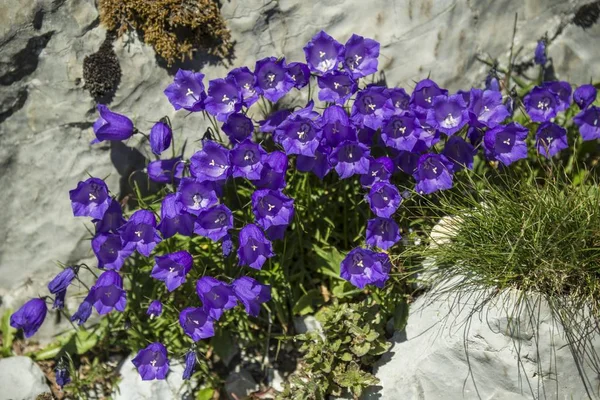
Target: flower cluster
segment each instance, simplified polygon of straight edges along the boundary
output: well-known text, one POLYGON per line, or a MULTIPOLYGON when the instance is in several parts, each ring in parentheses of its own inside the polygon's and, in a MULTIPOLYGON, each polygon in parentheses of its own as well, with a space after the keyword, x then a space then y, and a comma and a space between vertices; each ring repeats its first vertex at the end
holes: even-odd
MULTIPOLYGON (((464 168, 471 169, 480 147, 487 158, 507 166, 527 156, 529 129, 510 118, 519 104, 537 130, 535 136, 536 150, 548 159, 568 146, 566 130, 555 122, 555 117, 569 108, 573 100, 581 110, 573 120, 585 141, 600 138, 600 107, 593 105, 597 95, 594 85, 579 86, 572 95, 571 85, 565 82, 544 82, 525 95, 523 101, 503 96, 498 78, 487 78, 485 87, 450 93, 431 79, 420 80, 409 94, 405 89, 366 84, 361 79, 377 71, 380 46, 376 41, 353 34, 344 45, 321 30, 304 48, 306 62, 288 62, 283 58, 268 57, 257 61, 253 70, 247 67, 235 68, 224 77, 205 82, 203 73, 179 70, 164 92, 174 109, 202 114, 227 135, 227 143, 203 137, 201 148, 189 157, 159 158, 173 143, 170 122, 166 117, 155 123, 147 137, 152 151, 158 158, 146 167, 150 180, 167 185, 168 194, 162 199, 159 216, 151 209, 139 209, 125 219, 122 206, 110 193, 105 181, 93 177, 81 182, 69 193, 74 216, 91 217, 96 229, 91 245, 102 273, 70 320, 83 324, 95 308, 99 315, 126 309, 127 295, 121 270, 132 253, 154 258, 151 277, 164 283, 168 293, 177 290, 189 279, 194 281, 198 299, 178 313, 181 330, 194 342, 214 336, 216 320, 240 303, 249 315, 258 316, 262 303, 271 300, 270 286, 250 276, 275 256, 273 242, 283 239, 294 219, 295 201, 285 192, 288 167, 315 174, 320 180, 333 173, 340 179, 355 179, 364 189, 366 201, 373 215, 366 224, 365 247, 356 247, 347 254, 340 267, 340 276, 362 290, 368 285, 383 287, 392 267, 387 251, 400 240, 400 227, 394 218, 403 198, 393 180, 399 174, 414 178, 416 193, 424 195, 452 188, 454 175, 464 168), (200 236, 220 244, 224 258, 234 254, 247 276, 223 279, 194 273, 194 257, 186 250, 158 254, 157 245, 175 236, 200 236), (281 109, 256 122, 249 111, 257 101, 276 102, 292 90, 300 90, 316 80, 319 100, 327 105, 319 109, 311 98, 304 107, 293 110, 281 109), (229 184, 238 180, 252 186, 251 211, 254 219, 235 226, 234 213, 224 202, 229 184)), ((94 125, 95 143, 107 140, 126 140, 138 132, 129 118, 98 105, 99 117, 94 125)), ((170 365, 166 346, 157 342, 140 351, 133 361, 143 379, 164 379, 170 365)), ((47 310, 45 299, 32 299, 11 317, 11 324, 31 336, 43 322, 47 310)), ((54 308, 62 309, 67 288, 77 274, 78 267, 65 268, 48 286, 54 296, 54 308)), ((185 379, 193 373, 196 354, 193 346, 185 356, 185 379)), ((147 308, 148 318, 161 318, 163 303, 157 298, 147 308)), ((541 42, 536 51, 536 62, 546 63, 545 43, 541 42)))

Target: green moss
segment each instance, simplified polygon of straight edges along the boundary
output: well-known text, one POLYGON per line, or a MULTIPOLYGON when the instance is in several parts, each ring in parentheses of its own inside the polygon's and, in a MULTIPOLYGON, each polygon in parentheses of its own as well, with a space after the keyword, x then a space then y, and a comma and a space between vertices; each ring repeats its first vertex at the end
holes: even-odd
POLYGON ((119 36, 130 30, 136 30, 141 33, 145 42, 153 46, 159 56, 165 59, 169 66, 177 60, 192 58, 194 52, 201 50, 206 52, 210 55, 222 58, 228 58, 231 54, 233 47, 230 33, 221 17, 218 4, 212 0, 99 0, 100 22, 110 30, 116 31, 119 36))

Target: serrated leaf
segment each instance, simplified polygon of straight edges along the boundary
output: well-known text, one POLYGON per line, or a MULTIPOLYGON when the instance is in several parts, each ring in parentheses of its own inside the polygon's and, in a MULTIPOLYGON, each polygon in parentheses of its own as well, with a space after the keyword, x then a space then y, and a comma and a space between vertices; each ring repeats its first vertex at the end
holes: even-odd
POLYGON ((352 361, 353 357, 351 353, 347 352, 344 352, 340 358, 342 361, 346 361, 347 362, 352 361))
POLYGON ((355 345, 350 348, 352 349, 350 349, 356 356, 361 357, 367 354, 371 348, 371 343, 367 342, 363 342, 365 343, 355 345))
POLYGON ((380 335, 377 331, 373 330, 369 331, 365 337, 365 340, 369 342, 372 342, 377 339, 380 335))

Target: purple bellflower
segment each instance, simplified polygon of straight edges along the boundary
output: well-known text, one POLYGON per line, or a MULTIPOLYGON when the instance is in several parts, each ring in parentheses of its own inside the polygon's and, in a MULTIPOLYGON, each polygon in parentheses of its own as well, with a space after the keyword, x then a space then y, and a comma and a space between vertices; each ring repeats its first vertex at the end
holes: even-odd
POLYGON ((214 336, 214 320, 202 308, 188 307, 181 311, 179 318, 180 325, 182 326, 184 333, 191 337, 195 341, 197 341, 214 336))
POLYGON ((156 219, 152 211, 140 209, 136 211, 127 222, 120 230, 120 234, 124 247, 130 249, 131 251, 136 250, 145 257, 149 257, 151 252, 158 243, 160 243, 161 239, 156 230, 156 219))
POLYGON ((345 69, 349 71, 354 78, 357 79, 375 73, 377 70, 380 45, 377 41, 353 34, 345 44, 343 57, 345 69))
POLYGON ((35 298, 28 301, 19 309, 10 316, 10 326, 16 329, 23 329, 25 338, 28 338, 35 334, 42 324, 43 323, 47 313, 47 307, 44 299, 40 298, 35 298))
POLYGON ((371 188, 369 193, 365 197, 370 206, 371 210, 379 217, 388 218, 394 214, 398 208, 402 200, 402 198, 397 188, 390 183, 381 181, 374 184, 371 188))
POLYGON ((461 170, 465 167, 472 170, 473 166, 474 156, 477 151, 471 144, 465 141, 462 137, 456 136, 450 137, 445 146, 442 153, 452 163, 451 172, 455 173, 461 170))
POLYGON ((86 181, 80 181, 75 189, 69 191, 70 200, 74 216, 88 216, 97 219, 101 219, 108 208, 112 199, 111 198, 108 193, 108 188, 105 182, 101 179, 92 177, 87 179, 86 181))
POLYGON ((453 165, 444 155, 434 154, 425 154, 419 157, 417 167, 413 175, 413 176, 417 182, 415 189, 419 194, 429 194, 441 190, 451 189, 453 184, 452 171, 453 165))
POLYGON ((428 110, 433 107, 433 101, 436 96, 443 95, 447 95, 448 91, 439 87, 435 82, 429 79, 425 79, 418 82, 411 96, 410 105, 417 116, 421 117, 426 115, 428 110))
POLYGON ((228 257, 233 249, 233 242, 230 235, 228 234, 221 239, 221 244, 223 257, 228 257))
POLYGON ((344 50, 343 46, 329 35, 323 31, 320 31, 310 40, 304 48, 304 51, 309 69, 316 74, 321 75, 331 71, 337 69, 339 64, 343 59, 343 54, 344 50))
POLYGON ((172 131, 169 125, 162 121, 158 121, 152 127, 149 135, 150 141, 150 145, 151 149, 155 154, 160 155, 164 151, 170 147, 172 139, 172 131))
POLYGON ((240 143, 236 144, 230 152, 230 161, 232 168, 232 173, 233 177, 241 177, 250 180, 255 180, 260 179, 263 167, 262 160, 266 152, 260 144, 254 143, 248 139, 240 143))
POLYGON ((114 309, 121 312, 125 311, 126 301, 126 293, 123 287, 123 281, 120 275, 111 269, 102 273, 91 290, 93 294, 92 298, 93 304, 99 314, 103 315, 108 313, 114 309))
POLYGON ((308 118, 297 115, 291 116, 278 126, 275 132, 275 140, 282 145, 287 155, 298 154, 313 157, 321 139, 321 132, 312 120, 308 118))
POLYGON ((288 158, 286 154, 280 151, 275 151, 263 155, 261 162, 263 166, 261 173, 260 179, 253 181, 256 187, 262 189, 271 189, 275 190, 284 188, 286 184, 285 178, 288 165, 288 158))
POLYGON ((244 306, 247 314, 255 317, 259 315, 261 304, 271 300, 271 286, 268 285, 264 285, 252 278, 247 276, 243 276, 233 281, 232 286, 235 294, 239 300, 244 306))
POLYGON ((329 159, 331 152, 331 148, 320 144, 317 148, 313 157, 299 155, 296 160, 296 170, 303 172, 312 172, 321 180, 327 175, 332 168, 329 159))
POLYGON ((533 122, 544 122, 549 120, 557 115, 558 107, 558 97, 548 88, 536 86, 525 96, 523 101, 527 112, 533 122))
POLYGON ((101 233, 116 232, 121 226, 125 224, 126 220, 123 218, 123 214, 121 206, 119 202, 112 198, 107 209, 101 219, 93 219, 92 221, 95 225, 96 233, 101 233))
POLYGON ((55 294, 59 292, 65 291, 72 282, 77 275, 79 267, 77 266, 71 266, 64 269, 59 273, 50 281, 48 285, 48 289, 50 293, 55 294))
POLYGON ((260 270, 267 259, 272 257, 274 255, 271 242, 266 237, 262 230, 257 226, 253 224, 248 224, 239 232, 239 245, 237 253, 239 261, 239 265, 246 265, 252 268, 260 270))
POLYGON ((55 380, 57 385, 62 389, 66 385, 72 381, 69 374, 69 370, 67 364, 62 357, 57 364, 54 371, 55 373, 55 380))
POLYGON ((264 229, 267 235, 271 240, 282 239, 284 231, 293 219, 294 213, 294 200, 286 196, 279 190, 257 190, 252 195, 252 207, 257 225, 264 229))
POLYGON ((286 71, 284 59, 278 59, 274 57, 267 57, 256 62, 255 71, 258 87, 262 90, 264 97, 273 102, 276 102, 286 94, 293 88, 295 83, 286 71))
POLYGON ((391 264, 387 255, 383 253, 377 253, 368 249, 356 248, 349 252, 341 263, 340 270, 340 276, 358 288, 363 289, 366 285, 371 284, 377 287, 382 287, 389 277, 389 272, 391 269, 391 264))
POLYGON ((265 120, 259 121, 260 131, 266 133, 271 133, 275 131, 279 125, 287 119, 291 115, 291 111, 286 109, 282 109, 277 111, 273 113, 268 117, 265 120))
POLYGON ((149 305, 146 314, 150 316, 150 320, 161 315, 163 310, 163 306, 161 302, 158 300, 153 300, 149 305))
POLYGON ((184 109, 188 111, 200 111, 204 109, 204 101, 206 98, 205 88, 203 82, 205 75, 201 73, 179 69, 174 78, 174 82, 167 87, 164 92, 169 101, 173 106, 175 110, 184 109))
POLYGON ((207 208, 200 211, 196 220, 195 225, 194 232, 199 235, 210 239, 214 241, 218 241, 227 235, 229 230, 233 228, 233 217, 232 213, 228 207, 222 204, 220 204, 211 208, 207 208))
POLYGON ((597 90, 593 85, 589 84, 585 84, 578 87, 575 91, 573 95, 574 102, 576 103, 581 110, 585 110, 595 101, 597 94, 597 90))
POLYGON ((257 80, 255 75, 246 67, 242 67, 231 70, 226 77, 232 78, 239 89, 244 107, 249 107, 257 101, 262 91, 257 85, 257 80))
POLYGON ((119 234, 105 233, 100 233, 93 238, 91 243, 92 249, 98 260, 98 267, 113 270, 120 270, 122 267, 125 261, 133 252, 135 248, 127 247, 125 246, 121 237, 119 234))
POLYGON ((242 105, 242 99, 235 81, 232 77, 222 79, 216 79, 209 82, 208 94, 205 103, 205 108, 208 113, 215 116, 217 120, 223 122, 227 120, 228 116, 240 110, 242 105))
POLYGON ((401 239, 397 223, 392 218, 385 218, 377 217, 367 222, 366 239, 367 245, 380 248, 386 251, 401 239))
POLYGON ((63 290, 55 294, 53 305, 53 309, 57 309, 60 310, 64 308, 65 298, 66 294, 66 290, 63 290))
POLYGON ((133 122, 126 116, 110 111, 107 106, 100 104, 97 107, 100 116, 93 125, 93 129, 96 137, 90 144, 95 144, 104 141, 121 141, 130 138, 134 133, 134 129, 133 122))
POLYGON ((452 135, 457 132, 469 122, 469 113, 467 109, 467 105, 462 94, 455 94, 450 96, 441 95, 434 97, 432 107, 428 109, 426 121, 431 126, 436 128, 447 135, 452 135))
POLYGON ((91 315, 93 305, 92 305, 94 293, 93 291, 90 291, 86 297, 82 302, 75 313, 71 316, 70 321, 73 322, 77 321, 79 326, 86 322, 91 315))
POLYGON ((252 120, 243 114, 239 113, 235 113, 230 115, 225 123, 223 124, 222 129, 227 135, 231 142, 236 143, 241 142, 245 140, 250 138, 254 130, 254 126, 252 120))
POLYGON ((484 148, 488 157, 499 161, 506 166, 516 161, 527 157, 527 147, 525 141, 529 130, 517 123, 513 122, 505 126, 500 125, 486 132, 484 138, 484 148))
POLYGON ((360 177, 360 182, 363 187, 369 187, 378 182, 383 181, 389 181, 394 171, 395 167, 393 161, 388 157, 383 156, 376 159, 371 159, 369 163, 369 168, 368 172, 360 177))
POLYGON ((344 141, 357 141, 356 130, 352 125, 349 117, 344 109, 337 105, 333 105, 326 108, 323 113, 322 124, 322 129, 323 137, 328 146, 335 147, 344 141))
POLYGON ((330 162, 342 180, 356 174, 364 174, 369 172, 369 158, 370 152, 368 147, 358 142, 344 141, 334 148, 329 158, 330 162))
POLYGON ((229 157, 229 150, 216 142, 207 140, 203 144, 203 148, 194 154, 190 159, 190 173, 200 181, 225 181, 229 176, 231 172, 229 157))
POLYGON ((179 199, 179 195, 172 193, 165 196, 161 205, 161 220, 157 228, 161 233, 164 239, 170 238, 171 237, 178 233, 185 236, 192 236, 194 228, 195 216, 186 210, 184 205, 179 199))
POLYGON ((586 109, 580 112, 573 118, 573 122, 579 127, 579 131, 584 141, 593 140, 600 138, 600 107, 596 106, 591 106, 586 109))
POLYGON ((227 284, 214 278, 208 276, 204 276, 197 281, 196 286, 196 291, 202 303, 203 310, 212 318, 216 320, 220 318, 224 311, 231 309, 237 305, 237 299, 232 288, 227 284))
POLYGON ((169 369, 169 363, 167 351, 164 345, 158 342, 155 342, 150 344, 145 348, 139 351, 135 358, 131 359, 143 381, 156 379, 161 380, 165 379, 169 369))
POLYGON ((338 104, 344 104, 358 89, 358 84, 347 72, 334 70, 322 76, 317 76, 317 82, 320 89, 318 95, 319 100, 326 102, 334 102, 338 104))
POLYGON ((355 124, 360 127, 365 126, 375 130, 379 129, 383 125, 383 120, 393 113, 393 108, 390 101, 385 87, 379 86, 369 86, 358 93, 352 107, 351 117, 355 124))
POLYGON ((415 116, 410 112, 403 112, 400 114, 394 115, 384 121, 381 133, 381 138, 385 146, 399 150, 408 151, 412 151, 417 143, 423 131, 419 122, 415 116))
POLYGON ((502 102, 502 97, 501 93, 497 91, 487 90, 483 91, 480 89, 472 88, 470 94, 469 111, 470 121, 473 126, 481 128, 486 127, 493 128, 510 116, 508 111, 502 102))
POLYGON ((387 88, 387 95, 391 101, 391 103, 394 108, 394 113, 399 114, 397 113, 402 113, 406 111, 410 111, 410 97, 403 88, 387 88))
POLYGON ((155 182, 166 184, 171 183, 178 184, 183 175, 185 165, 181 157, 175 157, 175 158, 163 160, 156 160, 149 163, 147 167, 147 172, 150 179, 155 182))
POLYGON ((407 174, 412 175, 416 171, 418 163, 419 158, 419 154, 414 153, 405 151, 398 151, 392 159, 397 168, 401 171, 407 174))
POLYGON ((568 148, 567 133, 566 129, 560 126, 550 122, 543 122, 538 128, 536 135, 536 144, 538 152, 547 158, 551 158, 561 150, 568 148))
POLYGON ((185 282, 187 273, 191 270, 193 263, 192 256, 186 251, 183 250, 161 256, 155 256, 155 264, 150 275, 154 278, 165 282, 168 291, 171 292, 177 288, 185 282))
POLYGON ((571 85, 567 82, 563 81, 551 81, 547 82, 543 82, 542 87, 547 89, 554 93, 557 99, 557 104, 556 111, 563 111, 569 108, 571 104, 572 98, 571 100, 572 89, 571 85))
POLYGON ((217 189, 215 183, 210 181, 199 182, 193 178, 186 178, 188 177, 182 179, 179 185, 177 195, 177 201, 181 203, 189 213, 196 215, 203 209, 210 207, 218 203, 217 189))
POLYGON ((304 63, 298 62, 293 62, 288 64, 286 68, 287 73, 294 83, 294 88, 300 89, 308 85, 310 77, 310 71, 308 65, 304 63))
POLYGON ((537 42, 537 43, 534 55, 534 61, 536 64, 544 66, 547 62, 546 47, 546 42, 543 38, 537 42))
POLYGON ((189 380, 194 372, 195 368, 196 360, 196 350, 192 349, 185 353, 185 366, 182 378, 184 380, 189 380))

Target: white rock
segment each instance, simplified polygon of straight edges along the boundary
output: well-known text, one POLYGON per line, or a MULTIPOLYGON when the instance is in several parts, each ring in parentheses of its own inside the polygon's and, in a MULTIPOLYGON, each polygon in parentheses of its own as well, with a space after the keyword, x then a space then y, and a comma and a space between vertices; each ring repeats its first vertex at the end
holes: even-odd
MULTIPOLYGON (((463 293, 437 298, 427 295, 420 298, 412 305, 404 338, 400 332, 395 335, 393 348, 376 364, 375 374, 381 381, 379 391, 370 390, 365 399, 402 400, 459 399, 490 399, 528 399, 551 398, 587 399, 588 395, 580 377, 570 349, 566 344, 564 331, 552 317, 546 302, 529 296, 521 312, 513 312, 518 292, 508 292, 493 300, 469 318, 475 304, 485 298, 489 293, 479 292, 463 293)), ((599 396, 600 379, 587 360, 582 367, 587 375, 587 385, 592 396, 599 396)), ((600 351, 600 338, 597 334, 586 345, 586 351, 600 351)))
POLYGON ((188 392, 188 388, 186 382, 181 378, 185 367, 180 363, 171 362, 170 370, 165 380, 161 380, 143 381, 132 362, 133 356, 129 356, 123 363, 119 370, 122 379, 119 383, 118 387, 113 396, 114 400, 177 400, 194 398, 188 392))
POLYGON ((38 395, 51 392, 46 382, 46 377, 40 368, 30 358, 22 356, 17 356, 0 359, 0 400, 28 400, 35 399, 38 395))
POLYGON ((293 321, 294 327, 296 334, 302 334, 315 331, 322 333, 322 327, 319 321, 312 315, 300 317, 294 317, 293 321))

